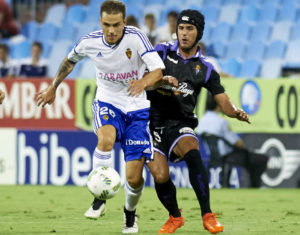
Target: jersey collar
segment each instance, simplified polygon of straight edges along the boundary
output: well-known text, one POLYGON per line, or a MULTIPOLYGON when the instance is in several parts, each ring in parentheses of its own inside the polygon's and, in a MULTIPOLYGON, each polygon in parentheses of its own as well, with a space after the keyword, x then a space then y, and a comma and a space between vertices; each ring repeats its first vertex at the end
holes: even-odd
POLYGON ((199 58, 200 60, 202 52, 200 47, 199 45, 195 55, 192 56, 186 59, 184 59, 184 57, 180 54, 179 49, 179 42, 177 39, 172 46, 171 45, 171 49, 170 47, 171 51, 176 51, 177 55, 182 58, 184 62, 186 62, 191 59, 195 58, 199 58))
POLYGON ((123 34, 119 41, 115 44, 111 44, 113 45, 107 43, 105 40, 105 37, 103 33, 102 40, 103 44, 108 47, 112 49, 116 48, 120 43, 122 40, 125 34, 125 29, 126 25, 123 30, 123 34))

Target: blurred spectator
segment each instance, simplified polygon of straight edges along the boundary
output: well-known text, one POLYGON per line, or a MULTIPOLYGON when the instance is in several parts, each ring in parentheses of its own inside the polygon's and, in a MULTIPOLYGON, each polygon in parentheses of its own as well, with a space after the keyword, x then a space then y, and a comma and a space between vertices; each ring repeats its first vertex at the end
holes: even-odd
POLYGON ((255 153, 248 150, 245 146, 242 139, 235 133, 230 130, 228 121, 218 115, 221 113, 221 107, 217 103, 211 94, 209 93, 207 97, 206 109, 205 113, 199 121, 197 130, 198 134, 202 134, 206 133, 218 138, 218 141, 215 146, 217 146, 220 157, 227 163, 231 165, 244 167, 248 172, 250 176, 251 187, 261 187, 261 174, 265 171, 267 164, 268 156, 261 154, 255 153))
POLYGON ((202 54, 205 58, 205 60, 211 63, 220 76, 221 77, 232 77, 232 76, 223 72, 221 67, 218 62, 216 58, 211 56, 206 56, 206 47, 204 43, 203 42, 199 42, 199 45, 201 49, 202 53, 202 54))
POLYGON ((142 31, 146 34, 153 46, 156 45, 158 37, 158 33, 156 27, 156 21, 154 15, 151 13, 147 13, 144 18, 145 25, 146 26, 142 27, 142 31))
POLYGON ((13 14, 11 9, 9 5, 4 0, 0 0, 0 39, 3 38, 8 38, 11 36, 13 36, 19 33, 19 30, 15 21, 13 17, 13 14))
POLYGON ((158 41, 160 42, 164 42, 173 41, 177 39, 176 32, 176 28, 178 16, 178 13, 174 11, 170 11, 167 16, 168 23, 158 29, 158 41))
POLYGON ((32 45, 31 50, 31 58, 27 58, 20 61, 18 75, 24 77, 43 77, 47 76, 48 70, 48 61, 40 57, 43 51, 42 43, 38 42, 34 42, 32 45))
POLYGON ((16 71, 16 61, 13 60, 9 58, 9 47, 5 44, 0 44, 0 78, 5 77, 11 77, 15 75, 16 71))
POLYGON ((139 25, 137 19, 136 20, 135 16, 131 15, 128 15, 126 19, 126 25, 130 26, 134 26, 138 28, 139 28, 139 25))

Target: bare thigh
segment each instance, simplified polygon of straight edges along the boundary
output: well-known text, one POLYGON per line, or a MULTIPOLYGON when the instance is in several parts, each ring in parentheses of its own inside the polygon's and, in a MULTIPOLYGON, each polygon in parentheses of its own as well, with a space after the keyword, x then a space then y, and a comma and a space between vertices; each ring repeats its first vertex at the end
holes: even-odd
POLYGON ((169 179, 169 168, 167 160, 163 155, 157 152, 155 152, 154 155, 154 160, 149 162, 147 165, 156 183, 164 183, 168 181, 169 179))

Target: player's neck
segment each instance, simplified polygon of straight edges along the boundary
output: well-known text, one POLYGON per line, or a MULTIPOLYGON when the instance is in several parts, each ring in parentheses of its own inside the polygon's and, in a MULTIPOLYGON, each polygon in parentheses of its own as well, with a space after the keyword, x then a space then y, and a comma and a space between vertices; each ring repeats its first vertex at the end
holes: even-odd
POLYGON ((179 46, 179 51, 181 55, 184 59, 187 59, 193 56, 197 53, 197 50, 198 48, 196 44, 194 47, 188 49, 184 49, 179 46))

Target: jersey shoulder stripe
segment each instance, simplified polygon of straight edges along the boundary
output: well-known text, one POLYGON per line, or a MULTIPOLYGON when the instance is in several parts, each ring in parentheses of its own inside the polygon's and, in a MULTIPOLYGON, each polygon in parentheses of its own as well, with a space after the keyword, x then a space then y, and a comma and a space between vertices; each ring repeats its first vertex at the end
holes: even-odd
POLYGON ((95 31, 84 36, 80 38, 76 44, 75 45, 73 49, 74 49, 75 54, 79 54, 76 52, 76 48, 83 40, 92 39, 99 38, 103 37, 103 33, 102 30, 98 30, 100 31, 95 31))
POLYGON ((138 36, 143 43, 147 51, 149 51, 153 50, 153 47, 149 40, 141 31, 137 31, 133 29, 132 30, 130 29, 126 29, 125 32, 125 34, 134 34, 138 36))
POLYGON ((148 47, 149 45, 149 49, 152 50, 153 50, 153 47, 148 38, 141 30, 133 26, 126 26, 125 28, 125 32, 135 34, 137 34, 143 38, 143 39, 147 44, 148 47))

